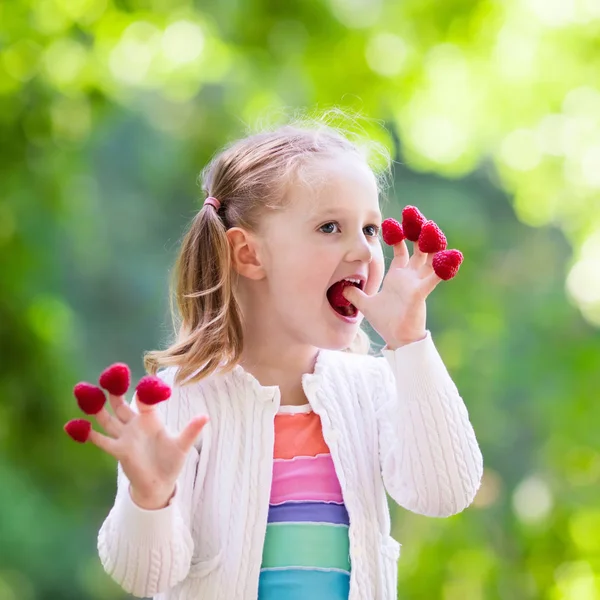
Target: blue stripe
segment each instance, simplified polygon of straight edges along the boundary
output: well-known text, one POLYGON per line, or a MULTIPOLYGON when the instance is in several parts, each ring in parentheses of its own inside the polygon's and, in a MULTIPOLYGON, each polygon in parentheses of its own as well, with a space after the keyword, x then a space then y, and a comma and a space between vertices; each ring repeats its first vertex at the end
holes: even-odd
POLYGON ((349 517, 345 506, 341 504, 318 502, 288 502, 278 505, 272 505, 269 507, 268 518, 268 523, 293 522, 302 522, 325 523, 344 525, 349 525, 349 517))
POLYGON ((258 600, 348 600, 350 575, 345 573, 337 571, 327 571, 307 569, 279 569, 275 570, 264 570, 260 572, 258 600))

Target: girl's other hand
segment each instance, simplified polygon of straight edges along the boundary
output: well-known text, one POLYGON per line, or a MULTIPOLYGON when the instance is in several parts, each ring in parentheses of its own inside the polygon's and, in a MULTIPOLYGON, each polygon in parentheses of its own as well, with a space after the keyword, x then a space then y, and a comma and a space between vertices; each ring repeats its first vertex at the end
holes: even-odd
POLYGON ((177 436, 170 436, 161 420, 155 405, 144 404, 136 397, 137 413, 125 401, 125 396, 108 395, 112 410, 112 414, 104 407, 94 416, 107 435, 91 429, 88 440, 118 460, 131 485, 130 492, 133 501, 142 508, 151 510, 165 507, 173 495, 177 479, 183 467, 187 454, 208 420, 206 415, 194 417, 177 436))

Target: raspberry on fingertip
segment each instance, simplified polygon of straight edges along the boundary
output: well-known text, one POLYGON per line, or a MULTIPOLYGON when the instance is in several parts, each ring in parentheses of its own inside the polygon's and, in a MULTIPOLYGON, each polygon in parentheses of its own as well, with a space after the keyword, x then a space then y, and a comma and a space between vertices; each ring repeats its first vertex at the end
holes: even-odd
POLYGON ((102 372, 99 378, 99 385, 106 390, 113 396, 121 396, 125 394, 130 386, 131 373, 127 364, 123 363, 114 363, 102 372))
POLYGON ((148 375, 141 378, 136 388, 137 398, 142 404, 153 405, 166 400, 171 396, 171 389, 163 380, 156 376, 148 375))
POLYGON ((402 211, 402 226, 405 238, 413 242, 418 241, 422 226, 427 220, 417 207, 408 204, 402 211))
POLYGON ((63 428, 66 433, 75 441, 79 443, 84 443, 88 440, 92 427, 91 422, 85 419, 73 419, 66 423, 63 428))
POLYGON ((463 254, 458 250, 452 249, 438 252, 433 256, 432 265, 434 272, 443 280, 448 280, 453 278, 457 273, 463 261, 463 254))
POLYGON ((401 224, 396 220, 392 218, 387 218, 382 223, 382 236, 385 243, 392 246, 401 242, 406 238, 401 224))
POLYGON ((79 382, 74 387, 73 391, 81 410, 88 415, 96 414, 101 411, 106 401, 106 397, 103 391, 98 387, 92 384, 85 382, 79 382))
POLYGON ((435 253, 445 250, 447 246, 447 240, 444 234, 437 224, 434 221, 430 220, 423 224, 418 240, 418 246, 421 252, 426 253, 435 253))

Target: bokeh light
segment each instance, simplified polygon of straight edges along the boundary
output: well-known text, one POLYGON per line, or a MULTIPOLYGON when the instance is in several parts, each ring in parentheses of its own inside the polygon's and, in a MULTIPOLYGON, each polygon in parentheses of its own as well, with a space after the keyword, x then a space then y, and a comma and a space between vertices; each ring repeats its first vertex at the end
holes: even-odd
MULTIPOLYGON (((339 107, 348 114, 328 113, 332 122, 383 144, 393 156, 393 171, 381 210, 398 219, 405 204, 416 204, 445 230, 450 244, 466 255, 458 278, 437 288, 428 303, 428 323, 437 347, 466 404, 484 456, 484 477, 478 496, 468 511, 448 519, 429 519, 392 507, 394 535, 402 542, 398 599, 597 600, 600 596, 600 436, 600 331, 600 2, 596 0, 525 0, 453 2, 442 0, 315 0, 309 3, 195 3, 188 0, 14 0, 0 4, 0 182, 0 515, 0 600, 101 600, 127 597, 100 567, 95 547, 97 530, 114 500, 115 463, 87 447, 74 449, 61 430, 65 421, 76 416, 71 387, 79 380, 93 380, 108 363, 125 359, 141 377, 143 352, 163 345, 169 334, 167 283, 180 236, 202 197, 197 173, 220 147, 254 127, 282 121, 298 112, 339 107)), ((386 161, 374 151, 370 162, 380 168, 386 161)), ((375 349, 384 344, 373 334, 375 349)))

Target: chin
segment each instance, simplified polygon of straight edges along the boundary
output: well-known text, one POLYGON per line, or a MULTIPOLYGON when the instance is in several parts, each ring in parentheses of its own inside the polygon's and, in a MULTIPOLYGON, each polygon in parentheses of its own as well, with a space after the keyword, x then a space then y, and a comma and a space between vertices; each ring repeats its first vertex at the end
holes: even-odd
POLYGON ((352 323, 346 322, 334 315, 331 307, 328 302, 325 307, 320 308, 326 312, 319 314, 313 313, 314 317, 306 316, 304 322, 304 326, 300 323, 294 323, 294 328, 298 327, 297 332, 303 340, 303 342, 315 347, 328 350, 344 350, 350 346, 354 341, 364 319, 363 313, 358 313, 356 320, 352 323))
POLYGON ((320 348, 330 350, 345 350, 353 343, 360 328, 360 322, 345 331, 335 332, 331 332, 326 335, 318 335, 318 342, 314 345, 320 348))

